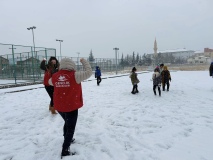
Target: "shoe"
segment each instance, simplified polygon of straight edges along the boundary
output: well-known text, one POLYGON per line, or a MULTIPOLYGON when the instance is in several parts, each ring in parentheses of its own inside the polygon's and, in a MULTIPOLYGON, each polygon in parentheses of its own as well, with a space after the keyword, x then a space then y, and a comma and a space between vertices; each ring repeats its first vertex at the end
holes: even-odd
POLYGON ((50 107, 50 110, 52 114, 57 114, 57 113, 54 108, 55 107, 50 107))
POLYGON ((169 89, 166 90, 169 91, 169 89))
POLYGON ((137 93, 139 93, 138 89, 136 92, 137 93))
POLYGON ((136 93, 132 91, 131 93, 134 94, 136 93))
POLYGON ((75 143, 75 139, 74 137, 71 141, 71 143, 75 143))
POLYGON ((62 160, 63 156, 67 156, 74 155, 77 153, 75 152, 70 152, 70 149, 69 148, 65 149, 63 147, 61 154, 61 158, 62 160))

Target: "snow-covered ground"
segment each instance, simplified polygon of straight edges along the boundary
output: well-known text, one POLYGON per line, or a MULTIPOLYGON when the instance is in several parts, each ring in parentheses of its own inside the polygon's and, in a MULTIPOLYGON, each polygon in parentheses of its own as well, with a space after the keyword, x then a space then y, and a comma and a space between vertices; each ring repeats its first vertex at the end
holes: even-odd
MULTIPOLYGON (((65 160, 162 160, 213 160, 213 80, 209 75, 208 71, 180 71, 176 72, 171 72, 172 79, 170 92, 162 92, 162 97, 154 96, 152 89, 151 73, 138 74, 140 80, 139 87, 139 94, 133 95, 131 93, 132 87, 129 76, 103 79, 101 85, 97 86, 95 80, 87 81, 82 83, 84 102, 84 107, 79 110, 79 116, 74 137, 77 141, 71 145, 71 150, 77 152, 77 155, 62 158, 65 160)), ((30 86, 4 89, 0 89, 0 160, 59 160, 60 156, 63 139, 62 133, 63 121, 59 114, 55 115, 51 115, 48 110, 49 98, 44 88, 40 85, 34 85, 30 86), (5 93, 9 91, 32 89, 21 92, 5 93)))

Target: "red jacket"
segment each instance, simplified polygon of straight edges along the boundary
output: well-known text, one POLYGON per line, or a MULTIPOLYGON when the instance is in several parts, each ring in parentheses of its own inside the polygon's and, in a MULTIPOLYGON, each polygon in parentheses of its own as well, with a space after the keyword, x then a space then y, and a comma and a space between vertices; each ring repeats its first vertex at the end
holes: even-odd
POLYGON ((51 74, 48 70, 46 71, 45 71, 43 84, 46 86, 49 86, 49 83, 48 82, 52 75, 51 74))
POLYGON ((75 71, 61 70, 60 71, 52 75, 52 82, 54 86, 54 97, 53 95, 54 103, 54 109, 61 112, 69 112, 77 109, 83 106, 82 89, 81 84, 77 84, 75 78, 75 71))

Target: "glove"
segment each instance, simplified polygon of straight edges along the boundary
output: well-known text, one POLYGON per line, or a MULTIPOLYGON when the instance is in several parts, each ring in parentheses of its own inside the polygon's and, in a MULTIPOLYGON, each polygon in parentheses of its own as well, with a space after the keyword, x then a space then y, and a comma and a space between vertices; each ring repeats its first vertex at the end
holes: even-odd
POLYGON ((169 80, 171 83, 171 78, 169 80))

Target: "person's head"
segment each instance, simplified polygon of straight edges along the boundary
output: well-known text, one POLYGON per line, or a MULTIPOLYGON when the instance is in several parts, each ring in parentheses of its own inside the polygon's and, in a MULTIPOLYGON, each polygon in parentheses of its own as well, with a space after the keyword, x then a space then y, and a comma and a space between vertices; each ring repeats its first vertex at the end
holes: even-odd
POLYGON ((163 62, 161 65, 160 63, 160 65, 161 70, 164 66, 163 62))
POLYGON ((59 70, 76 70, 76 66, 73 60, 69 58, 63 58, 62 60, 61 58, 59 70))
POLYGON ((100 69, 99 66, 96 66, 96 70, 100 69))
POLYGON ((168 69, 167 66, 164 66, 163 69, 166 70, 168 69))
POLYGON ((51 56, 48 62, 49 65, 58 65, 58 59, 57 61, 56 57, 51 56))
POLYGON ((132 70, 132 72, 136 72, 137 68, 136 70, 136 67, 133 67, 132 70))
POLYGON ((154 72, 160 72, 159 68, 157 66, 154 70, 154 72))

